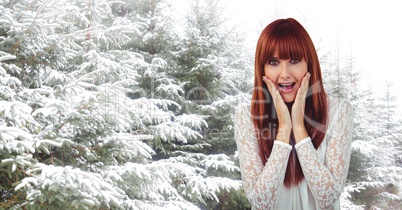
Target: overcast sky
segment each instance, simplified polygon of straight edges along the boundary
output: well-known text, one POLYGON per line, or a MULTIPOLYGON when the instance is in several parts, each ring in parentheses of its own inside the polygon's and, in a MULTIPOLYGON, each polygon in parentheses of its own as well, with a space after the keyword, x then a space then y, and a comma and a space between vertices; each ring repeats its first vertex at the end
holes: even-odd
MULTIPOLYGON (((306 0, 222 0, 222 6, 224 7, 225 15, 232 24, 237 25, 239 29, 245 33, 250 44, 254 46, 262 29, 274 19, 292 17, 298 20, 306 29, 312 38, 315 46, 327 51, 339 46, 341 57, 352 56, 356 59, 355 69, 364 72, 362 80, 367 84, 373 84, 376 91, 382 89, 381 83, 386 79, 395 82, 395 92, 399 98, 399 103, 402 109, 402 82, 399 82, 402 76, 402 8, 402 4, 396 0, 384 0, 380 1, 362 0, 336 0, 330 1, 306 0)), ((173 0, 177 2, 181 0, 173 0)))

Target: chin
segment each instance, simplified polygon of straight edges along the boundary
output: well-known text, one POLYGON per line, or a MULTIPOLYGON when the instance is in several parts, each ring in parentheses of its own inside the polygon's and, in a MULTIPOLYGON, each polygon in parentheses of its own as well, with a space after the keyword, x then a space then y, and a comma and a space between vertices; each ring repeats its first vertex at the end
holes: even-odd
POLYGON ((295 99, 295 96, 290 96, 292 97, 286 96, 284 97, 282 96, 283 101, 286 103, 293 103, 295 99))
POLYGON ((283 102, 287 104, 291 104, 295 101, 294 100, 290 100, 289 101, 285 101, 283 102))

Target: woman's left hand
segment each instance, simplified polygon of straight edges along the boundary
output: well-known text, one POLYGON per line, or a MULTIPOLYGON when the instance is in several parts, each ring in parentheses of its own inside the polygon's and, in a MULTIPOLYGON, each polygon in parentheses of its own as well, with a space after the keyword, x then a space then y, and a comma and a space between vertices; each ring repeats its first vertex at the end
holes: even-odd
POLYGON ((311 74, 308 72, 303 78, 301 84, 301 85, 298 90, 296 96, 294 103, 292 107, 292 115, 291 113, 293 131, 296 142, 297 143, 301 140, 307 137, 308 137, 308 135, 304 125, 304 120, 305 104, 307 93, 308 91, 311 74))

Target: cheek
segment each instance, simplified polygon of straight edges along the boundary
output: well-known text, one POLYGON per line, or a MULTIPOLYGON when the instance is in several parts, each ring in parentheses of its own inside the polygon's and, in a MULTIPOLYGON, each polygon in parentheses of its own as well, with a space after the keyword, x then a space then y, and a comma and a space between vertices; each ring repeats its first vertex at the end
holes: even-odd
POLYGON ((297 77, 298 80, 301 81, 302 81, 302 79, 306 76, 307 72, 307 70, 305 71, 300 71, 299 75, 297 77))
POLYGON ((265 68, 264 69, 264 75, 266 76, 273 81, 276 81, 279 75, 278 73, 274 73, 276 72, 271 69, 270 71, 267 67, 265 68))
POLYGON ((305 61, 304 64, 302 68, 302 72, 304 73, 303 76, 308 72, 308 65, 305 61))
POLYGON ((304 78, 308 71, 307 65, 308 64, 304 65, 299 68, 295 69, 294 73, 295 72, 294 76, 298 79, 297 80, 301 81, 304 78))

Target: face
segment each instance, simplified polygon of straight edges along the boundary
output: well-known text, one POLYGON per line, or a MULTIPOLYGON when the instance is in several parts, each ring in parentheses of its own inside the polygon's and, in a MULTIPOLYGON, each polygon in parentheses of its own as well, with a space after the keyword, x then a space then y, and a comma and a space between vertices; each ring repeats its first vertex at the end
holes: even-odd
POLYGON ((306 59, 298 58, 282 59, 278 59, 277 53, 265 64, 264 69, 265 75, 274 82, 282 97, 285 103, 294 102, 298 90, 301 84, 303 78, 306 74, 308 69, 306 59))

